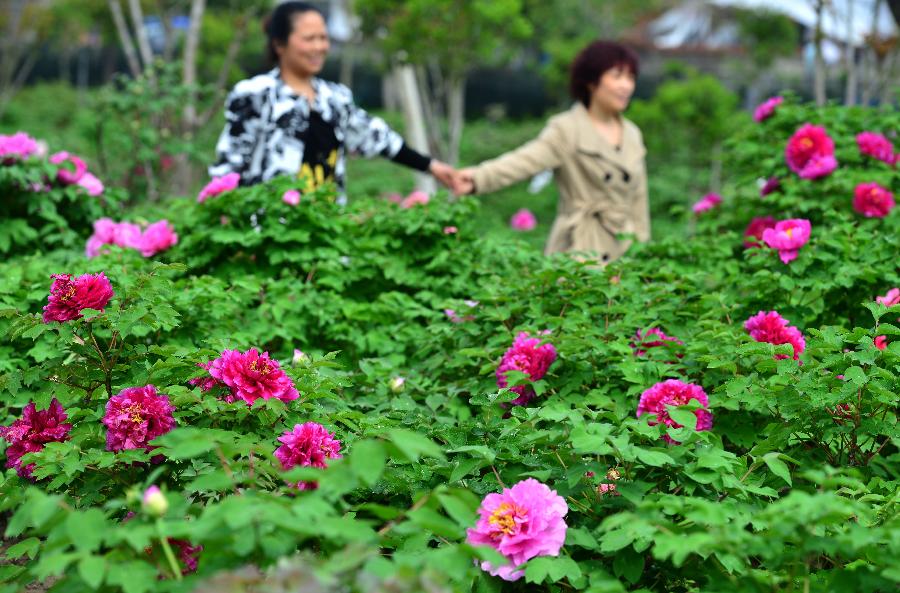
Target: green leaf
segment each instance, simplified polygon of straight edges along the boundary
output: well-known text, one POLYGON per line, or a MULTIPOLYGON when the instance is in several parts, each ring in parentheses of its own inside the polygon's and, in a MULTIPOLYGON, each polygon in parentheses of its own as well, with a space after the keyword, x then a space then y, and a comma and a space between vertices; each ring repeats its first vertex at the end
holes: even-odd
POLYGON ((371 487, 377 483, 384 469, 386 462, 386 455, 383 443, 379 441, 369 440, 362 440, 354 443, 349 458, 350 464, 353 471, 362 482, 371 487))
POLYGON ((120 585, 125 593, 144 593, 154 588, 157 582, 157 573, 155 569, 147 563, 134 561, 110 564, 108 568, 107 582, 110 584, 120 585))
POLYGON ((789 467, 779 457, 780 454, 776 452, 772 452, 764 455, 763 459, 766 464, 773 474, 781 478, 791 487, 792 483, 789 467))
POLYGON ((435 511, 427 507, 423 507, 407 513, 407 516, 413 523, 440 536, 455 539, 462 537, 464 532, 458 525, 435 511))
POLYGON ((411 461, 417 462, 421 456, 426 456, 444 460, 445 458, 443 451, 432 441, 426 437, 418 433, 404 429, 392 429, 387 434, 389 440, 394 443, 401 453, 411 461))
POLYGON ((71 513, 66 520, 66 528, 69 536, 77 549, 82 552, 92 552, 98 549, 103 540, 105 532, 108 527, 105 515, 98 509, 92 508, 82 512, 76 511, 71 513))
POLYGON ((671 456, 661 451, 652 450, 646 449, 636 448, 635 453, 638 459, 645 464, 654 467, 660 467, 666 465, 674 465, 675 461, 671 456))
POLYGON ((477 509, 479 505, 479 501, 469 492, 469 496, 464 496, 462 492, 457 493, 439 493, 437 497, 447 514, 463 527, 469 527, 475 524, 477 515, 477 509))
POLYGON ((850 382, 856 385, 861 386, 865 384, 867 380, 866 375, 862 368, 855 366, 851 366, 845 370, 844 375, 845 380, 850 382))
POLYGON ((78 564, 78 574, 92 589, 96 589, 102 584, 106 571, 106 563, 105 558, 97 556, 89 556, 82 559, 78 564))
POLYGON ((6 553, 6 557, 9 559, 16 559, 26 554, 30 559, 34 558, 36 553, 40 546, 40 540, 35 537, 29 537, 7 548, 6 553))

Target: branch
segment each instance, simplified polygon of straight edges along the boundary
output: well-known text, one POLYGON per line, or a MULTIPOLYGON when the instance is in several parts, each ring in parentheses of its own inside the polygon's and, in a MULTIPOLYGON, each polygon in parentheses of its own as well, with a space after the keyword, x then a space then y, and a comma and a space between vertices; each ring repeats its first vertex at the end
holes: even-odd
POLYGON ((126 23, 119 0, 108 0, 108 3, 122 48, 125 54, 129 69, 134 77, 138 77, 141 73, 141 67, 135 49, 134 42, 126 23))

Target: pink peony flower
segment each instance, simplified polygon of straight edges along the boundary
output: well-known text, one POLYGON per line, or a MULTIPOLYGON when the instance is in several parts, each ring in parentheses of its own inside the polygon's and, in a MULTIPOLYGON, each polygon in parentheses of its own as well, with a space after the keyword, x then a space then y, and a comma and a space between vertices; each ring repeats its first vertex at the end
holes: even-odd
MULTIPOLYGON (((674 379, 670 379, 658 383, 643 392, 640 398, 637 410, 637 417, 647 414, 651 414, 655 417, 648 422, 651 426, 662 423, 670 427, 680 428, 684 426, 677 423, 670 417, 666 406, 678 406, 686 404, 692 400, 698 401, 703 407, 693 411, 697 418, 696 431, 709 431, 712 426, 712 416, 708 409, 708 398, 701 386, 674 379)), ((664 434, 662 439, 671 444, 679 444, 679 442, 664 434)))
POLYGON ((896 164, 898 159, 898 155, 894 153, 894 148, 891 141, 884 135, 868 131, 864 131, 856 136, 856 140, 859 150, 862 155, 870 156, 889 164, 896 164))
POLYGON ((704 212, 714 209, 717 206, 722 203, 722 197, 715 193, 708 193, 695 203, 692 208, 693 212, 698 214, 704 212))
POLYGON ((102 272, 96 275, 90 274, 84 274, 74 279, 68 274, 55 274, 51 276, 53 281, 48 298, 48 304, 43 307, 43 323, 49 323, 53 321, 62 322, 77 319, 83 317, 81 311, 88 308, 102 311, 114 295, 111 284, 102 272))
POLYGON ((416 205, 424 205, 428 204, 430 199, 428 194, 419 190, 415 190, 400 202, 400 207, 404 209, 409 209, 416 205))
POLYGON ((534 214, 529 209, 522 208, 513 214, 510 220, 510 226, 513 230, 526 232, 525 231, 532 231, 537 225, 537 220, 534 214))
POLYGON ((88 195, 96 197, 102 194, 105 188, 103 184, 99 179, 89 172, 85 172, 78 180, 76 184, 82 187, 87 191, 88 195))
POLYGON ((745 239, 743 243, 744 248, 758 248, 762 247, 761 241, 765 230, 774 228, 776 224, 776 220, 769 215, 764 217, 756 217, 751 220, 744 232, 745 239))
POLYGON ((753 115, 754 121, 759 123, 770 117, 775 113, 776 109, 785 100, 780 96, 776 96, 770 98, 755 108, 753 115))
POLYGON ((282 197, 282 201, 287 204, 293 206, 297 206, 301 199, 301 195, 299 191, 293 189, 285 191, 282 197))
POLYGON ((780 180, 778 177, 772 176, 761 185, 760 190, 760 197, 764 197, 776 191, 780 188, 780 180))
POLYGON ((200 204, 210 198, 215 197, 225 192, 233 190, 238 187, 240 180, 240 173, 229 173, 220 177, 214 177, 198 194, 197 200, 200 204))
POLYGON ((880 335, 875 338, 873 342, 876 348, 880 350, 886 350, 887 346, 887 335, 880 335))
POLYGON ((503 490, 501 494, 491 493, 484 498, 478 510, 480 516, 474 528, 467 529, 466 543, 477 546, 490 546, 508 559, 506 564, 497 567, 486 561, 480 564, 482 569, 507 581, 519 580, 525 573, 517 568, 532 558, 539 556, 558 556, 565 540, 567 528, 564 518, 568 511, 567 503, 557 492, 533 478, 529 478, 503 490))
POLYGON ((0 135, 0 163, 7 164, 11 164, 17 161, 25 159, 39 152, 39 146, 37 141, 24 132, 21 131, 11 135, 0 135))
POLYGON ((133 449, 145 449, 149 451, 154 448, 148 443, 158 437, 171 431, 176 425, 173 415, 175 409, 166 395, 156 393, 156 389, 152 384, 141 387, 126 388, 107 402, 103 423, 107 428, 107 450, 114 452, 133 449))
POLYGON ((399 205, 403 202, 404 197, 400 194, 395 192, 390 194, 386 197, 388 201, 399 205))
POLYGON ((163 219, 152 224, 147 227, 140 236, 137 243, 137 248, 144 257, 151 257, 160 252, 167 250, 178 242, 178 236, 167 220, 163 219))
POLYGON ((225 350, 220 357, 210 363, 208 368, 210 375, 229 388, 233 397, 243 399, 249 406, 258 399, 269 399, 274 398, 286 402, 297 399, 299 395, 291 380, 280 368, 278 361, 270 359, 267 352, 261 354, 253 348, 243 353, 236 350, 225 350))
POLYGON ((31 402, 24 408, 21 418, 17 419, 9 426, 0 426, 0 438, 5 439, 9 444, 6 450, 7 461, 6 468, 15 468, 19 477, 32 479, 32 474, 35 464, 22 465, 21 459, 25 454, 38 452, 42 450, 45 444, 51 442, 63 442, 69 439, 68 433, 73 426, 65 422, 67 415, 61 404, 54 398, 46 410, 37 411, 35 403, 31 402))
POLYGON ((888 215, 895 206, 895 202, 893 194, 886 188, 874 182, 872 183, 861 183, 856 186, 854 191, 853 206, 854 210, 866 217, 870 218, 875 217, 882 218, 888 215))
POLYGON ((880 303, 888 307, 900 305, 900 288, 895 287, 889 290, 886 295, 876 297, 876 302, 880 303))
MULTIPOLYGON (((776 344, 791 344, 794 352, 793 359, 799 361, 799 356, 805 349, 805 339, 798 328, 788 325, 789 322, 775 311, 759 311, 756 315, 752 316, 745 322, 744 327, 755 341, 776 344)), ((777 354, 774 358, 779 359, 789 358, 783 354, 777 354)))
POLYGON ((614 468, 610 468, 606 474, 606 479, 610 481, 609 483, 602 483, 598 485, 597 492, 599 496, 609 495, 614 496, 622 496, 617 490, 617 486, 615 482, 621 478, 620 472, 614 468))
POLYGON ((82 159, 65 151, 61 151, 50 156, 49 162, 56 165, 60 165, 57 175, 57 180, 64 185, 70 185, 77 184, 87 171, 87 167, 82 159), (63 165, 70 162, 75 170, 71 170, 63 165))
POLYGON ((811 231, 811 223, 805 219, 789 219, 777 222, 773 228, 765 229, 762 235, 763 241, 771 248, 778 250, 782 262, 786 264, 796 259, 800 248, 808 242, 811 231))
MULTIPOLYGON (((307 422, 303 424, 296 424, 292 430, 287 430, 277 440, 282 443, 274 453, 281 463, 283 469, 288 470, 299 465, 306 467, 327 468, 328 459, 338 459, 342 457, 340 453, 341 443, 323 425, 313 422, 307 422)), ((313 482, 300 482, 296 486, 302 490, 316 488, 317 484, 313 482)))
POLYGON ((117 223, 113 231, 113 239, 112 243, 121 247, 139 249, 141 243, 142 231, 139 225, 125 221, 117 223))
MULTIPOLYGON (((541 344, 541 338, 530 338, 527 332, 520 332, 513 344, 504 354, 496 373, 497 385, 501 388, 507 387, 508 383, 506 372, 513 370, 524 372, 532 382, 539 380, 545 375, 550 365, 555 361, 557 354, 555 347, 549 343, 541 344)), ((534 390, 528 385, 518 385, 509 389, 520 396, 511 401, 511 405, 524 405, 534 397, 534 390)))
MULTIPOLYGON (((631 346, 636 356, 645 356, 647 353, 647 349, 663 346, 665 342, 673 342, 683 346, 682 341, 676 337, 668 336, 661 330, 657 328, 651 328, 642 332, 640 328, 637 330, 632 342, 631 346)), ((681 354, 676 355, 681 357, 681 354)))
POLYGON ((834 156, 834 142, 828 135, 823 127, 817 126, 807 123, 800 127, 788 141, 785 151, 785 159, 790 169, 805 179, 815 179, 831 173, 837 166, 837 162, 834 156))
POLYGON ((458 228, 455 226, 445 226, 443 229, 443 233, 446 235, 456 234, 458 232, 458 228))

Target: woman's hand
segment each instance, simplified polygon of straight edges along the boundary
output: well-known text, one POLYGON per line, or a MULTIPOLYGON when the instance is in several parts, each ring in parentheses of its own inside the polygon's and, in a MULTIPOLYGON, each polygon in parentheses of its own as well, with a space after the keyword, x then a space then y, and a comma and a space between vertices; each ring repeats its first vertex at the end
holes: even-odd
POLYGON ((453 184, 457 171, 449 165, 436 159, 432 159, 429 167, 429 171, 440 183, 446 187, 453 189, 453 184))

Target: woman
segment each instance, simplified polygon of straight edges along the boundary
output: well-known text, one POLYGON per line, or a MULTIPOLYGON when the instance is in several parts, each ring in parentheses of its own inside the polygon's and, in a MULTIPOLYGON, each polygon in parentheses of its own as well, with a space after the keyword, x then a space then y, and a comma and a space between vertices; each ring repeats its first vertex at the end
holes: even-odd
POLYGON ((329 182, 335 183, 343 201, 345 181, 345 155, 347 151, 368 156, 382 155, 400 164, 422 171, 429 171, 442 183, 449 186, 454 170, 447 165, 415 151, 381 119, 370 115, 354 104, 351 91, 346 86, 316 78, 324 65, 329 49, 329 40, 324 16, 313 6, 303 2, 284 2, 275 8, 266 25, 269 60, 278 66, 267 73, 238 83, 228 97, 226 104, 226 126, 217 143, 217 163, 208 170, 212 177, 239 172, 241 185, 253 185, 280 175, 297 175, 300 179, 299 190, 310 190, 329 182))
POLYGON ((544 252, 593 252, 593 257, 605 264, 616 259, 630 246, 630 239, 618 235, 633 235, 643 242, 650 239, 650 218, 644 157, 646 152, 640 131, 636 125, 622 116, 634 91, 639 62, 632 51, 618 43, 595 41, 582 50, 571 65, 570 91, 576 102, 570 110, 552 117, 538 137, 517 149, 475 167, 462 170, 457 175, 453 186, 456 193, 489 193, 529 177, 545 169, 553 169, 560 195, 557 212, 544 252))

